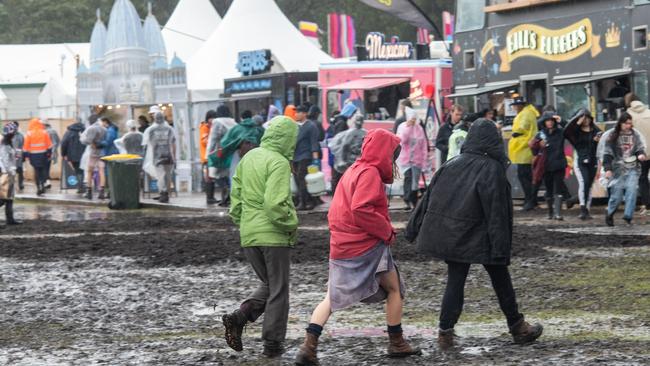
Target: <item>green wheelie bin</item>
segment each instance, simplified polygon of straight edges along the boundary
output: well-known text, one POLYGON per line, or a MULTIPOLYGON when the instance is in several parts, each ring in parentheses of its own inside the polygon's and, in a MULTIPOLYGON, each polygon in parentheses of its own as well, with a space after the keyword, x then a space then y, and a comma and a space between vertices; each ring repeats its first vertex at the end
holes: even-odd
POLYGON ((107 163, 108 171, 108 181, 110 196, 109 208, 114 209, 137 209, 141 208, 139 198, 140 181, 142 166, 142 159, 139 155, 117 154, 102 158, 107 163))

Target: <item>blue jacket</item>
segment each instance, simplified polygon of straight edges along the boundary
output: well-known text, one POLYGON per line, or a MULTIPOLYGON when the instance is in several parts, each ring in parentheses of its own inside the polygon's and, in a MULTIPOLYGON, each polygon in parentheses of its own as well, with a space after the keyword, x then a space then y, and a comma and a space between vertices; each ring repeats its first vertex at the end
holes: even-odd
POLYGON ((117 148, 114 144, 114 142, 118 137, 118 128, 114 125, 112 125, 107 128, 107 131, 104 140, 99 144, 102 149, 102 156, 107 156, 115 154, 119 154, 119 150, 117 148))

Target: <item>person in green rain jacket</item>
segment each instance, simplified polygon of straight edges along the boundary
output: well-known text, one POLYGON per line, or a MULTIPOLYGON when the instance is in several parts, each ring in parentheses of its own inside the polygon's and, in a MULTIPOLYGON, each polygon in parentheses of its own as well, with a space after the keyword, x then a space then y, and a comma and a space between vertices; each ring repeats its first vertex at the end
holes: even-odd
POLYGON ((235 153, 244 139, 252 143, 256 146, 259 146, 265 131, 263 127, 257 125, 257 123, 253 120, 251 111, 246 110, 242 114, 242 121, 237 125, 228 131, 221 141, 222 152, 225 157, 235 153))
POLYGON ((230 216, 240 229, 241 244, 244 254, 261 281, 260 285, 241 305, 239 309, 222 317, 227 345, 236 351, 243 351, 241 335, 245 325, 256 320, 263 314, 262 338, 264 342, 263 354, 271 358, 280 356, 284 351, 284 341, 286 336, 289 305, 290 248, 295 244, 298 219, 291 195, 290 184, 291 175, 290 162, 293 158, 298 132, 298 126, 290 117, 278 116, 272 120, 262 139, 260 147, 250 150, 241 160, 232 181, 230 216))

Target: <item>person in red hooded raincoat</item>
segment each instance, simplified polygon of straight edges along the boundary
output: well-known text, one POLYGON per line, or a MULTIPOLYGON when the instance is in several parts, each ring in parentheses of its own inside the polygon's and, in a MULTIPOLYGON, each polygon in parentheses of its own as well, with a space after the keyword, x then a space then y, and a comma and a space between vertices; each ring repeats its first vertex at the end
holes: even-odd
POLYGON ((362 146, 361 156, 344 174, 340 180, 332 201, 328 216, 330 234, 329 288, 326 296, 313 312, 304 343, 299 350, 296 360, 297 365, 318 365, 316 350, 319 337, 325 324, 333 311, 341 310, 359 302, 370 303, 386 300, 386 315, 389 340, 388 353, 389 357, 402 357, 420 353, 420 350, 411 347, 403 338, 401 324, 404 289, 397 267, 392 257, 390 247, 395 241, 395 232, 388 213, 388 201, 385 191, 385 185, 392 183, 396 168, 395 161, 400 153, 400 138, 385 130, 377 129, 368 133, 362 146))

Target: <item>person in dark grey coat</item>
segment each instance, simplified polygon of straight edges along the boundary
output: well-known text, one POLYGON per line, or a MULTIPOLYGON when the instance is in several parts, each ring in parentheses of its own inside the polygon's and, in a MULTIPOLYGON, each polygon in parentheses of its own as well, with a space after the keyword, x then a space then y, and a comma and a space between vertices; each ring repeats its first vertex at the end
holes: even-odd
POLYGON ((81 160, 86 148, 86 146, 81 143, 80 138, 81 135, 86 128, 79 118, 77 122, 69 126, 68 127, 61 141, 61 155, 64 161, 69 162, 73 167, 77 176, 78 182, 77 193, 83 193, 84 171, 80 164, 81 160))
POLYGON ((504 150, 503 143, 495 124, 491 121, 482 118, 474 122, 470 129, 460 155, 444 164, 434 177, 424 197, 412 215, 406 230, 406 236, 409 241, 417 240, 419 251, 445 261, 448 266, 448 281, 441 307, 438 342, 442 350, 453 347, 454 334, 453 329, 461 314, 464 300, 464 285, 471 264, 482 264, 489 274, 515 343, 522 344, 531 342, 540 336, 543 329, 541 325, 530 326, 519 311, 508 267, 511 255, 513 216, 511 197, 511 188, 505 175, 509 162, 504 150))

